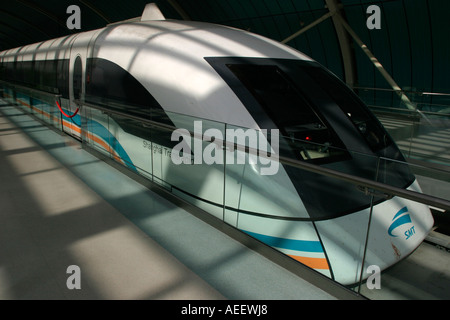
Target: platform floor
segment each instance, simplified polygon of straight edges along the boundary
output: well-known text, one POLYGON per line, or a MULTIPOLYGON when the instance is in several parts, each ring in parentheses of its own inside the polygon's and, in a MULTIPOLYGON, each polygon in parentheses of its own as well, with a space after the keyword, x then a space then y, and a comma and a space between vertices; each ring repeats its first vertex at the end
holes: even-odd
POLYGON ((19 109, 0 100, 0 299, 258 299, 334 299, 334 297, 283 268, 175 205, 82 149, 80 143, 69 137, 53 131, 19 109), (71 264, 80 267, 81 289, 69 289, 66 281, 73 275, 66 272, 71 264))

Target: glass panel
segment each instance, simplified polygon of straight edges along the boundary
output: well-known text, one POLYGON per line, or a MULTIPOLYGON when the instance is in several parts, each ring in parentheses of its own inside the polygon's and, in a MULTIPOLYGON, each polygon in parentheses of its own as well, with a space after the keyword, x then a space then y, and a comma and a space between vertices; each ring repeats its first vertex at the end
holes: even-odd
POLYGON ((418 183, 420 186, 423 193, 439 198, 444 199, 450 201, 450 172, 444 167, 434 168, 427 166, 413 164, 409 164, 409 168, 414 174, 418 183))
POLYGON ((92 130, 91 121, 91 112, 92 108, 83 105, 80 111, 81 115, 81 135, 82 143, 85 144, 90 145, 88 146, 93 147, 94 141, 93 143, 91 131, 92 130))
MULTIPOLYGON (((362 197, 359 189, 354 185, 350 183, 328 177, 322 174, 299 169, 288 166, 285 169, 297 191, 302 196, 303 202, 310 216, 315 219, 321 219, 342 216, 370 206, 371 197, 362 197)), ((331 163, 321 164, 321 167, 356 176, 372 180, 377 177, 378 163, 377 158, 373 156, 351 151, 345 150, 346 157, 341 161, 331 163)), ((292 140, 280 137, 280 154, 285 157, 300 160, 304 160, 296 154, 297 150, 292 147, 292 140)), ((316 148, 325 152, 337 154, 345 151, 325 145, 313 144, 305 141, 294 141, 295 145, 301 144, 305 145, 305 150, 316 148)))
MULTIPOLYGON (((427 283, 428 279, 422 278, 420 275, 429 268, 436 268, 435 261, 431 262, 424 260, 422 256, 417 256, 416 252, 422 252, 428 244, 422 242, 433 228, 434 222, 430 208, 426 205, 399 197, 394 197, 382 203, 375 205, 373 209, 367 248, 365 256, 364 273, 365 278, 369 276, 368 268, 377 268, 382 271, 387 270, 380 275, 381 279, 390 279, 382 282, 381 290, 371 290, 374 281, 361 285, 361 293, 370 298, 379 299, 405 298, 414 299, 433 296, 427 283), (416 277, 406 276, 416 273, 416 277), (407 287, 402 283, 408 283, 407 287)), ((418 179, 407 189, 418 193, 422 191, 418 179)), ((410 164, 394 162, 396 167, 404 171, 409 170, 410 164), (403 170, 401 166, 408 167, 403 170)), ((381 166, 390 167, 392 160, 388 159, 380 159, 381 166)), ((382 175, 378 180, 385 180, 382 175)), ((387 179, 384 183, 390 183, 387 179)))
POLYGON ((230 221, 233 221, 234 212, 245 212, 250 215, 260 215, 274 217, 309 218, 296 189, 295 184, 286 169, 279 162, 279 138, 278 131, 270 132, 241 128, 228 125, 226 131, 227 135, 226 162, 226 197, 225 206, 230 217, 230 221))
POLYGON ((151 177, 152 171, 152 159, 151 155, 152 149, 151 132, 148 126, 145 125, 140 121, 113 114, 109 114, 109 135, 110 151, 113 158, 117 161, 128 167, 132 170, 140 173, 148 177, 151 177))
MULTIPOLYGON (((58 98, 54 97, 56 98, 52 105, 50 105, 49 113, 50 119, 50 124, 54 127, 60 130, 62 130, 62 115, 59 109, 56 105, 56 99, 58 98)), ((62 105, 68 105, 69 101, 65 99, 60 99, 62 105)), ((81 119, 80 121, 80 126, 81 124, 81 119)))
POLYGON ((75 100, 79 100, 81 96, 82 88, 82 65, 81 58, 77 57, 74 64, 73 77, 73 84, 74 98, 75 100))
POLYGON ((4 86, 4 94, 3 92, 4 98, 5 100, 11 103, 15 103, 14 98, 14 94, 15 96, 14 90, 12 88, 8 86, 4 86))
POLYGON ((86 101, 95 104, 100 105, 106 108, 123 112, 134 115, 143 117, 148 119, 150 114, 151 110, 162 110, 158 103, 144 86, 128 72, 118 65, 107 60, 98 58, 88 58, 87 62, 86 101))
MULTIPOLYGON (((60 121, 61 118, 59 109, 56 106, 56 97, 41 92, 33 91, 32 94, 32 106, 34 111, 37 116, 45 122, 61 130, 60 121)), ((65 104, 62 105, 65 106, 65 104)))
MULTIPOLYGON (((442 93, 433 93, 409 91, 404 93, 409 97, 411 101, 408 105, 403 102, 396 104, 383 104, 381 101, 371 102, 370 106, 405 156, 413 159, 436 164, 448 166, 450 163, 450 149, 448 145, 449 138, 450 118, 450 95, 442 93)), ((372 95, 383 89, 369 88, 359 88, 355 91, 368 102, 367 95, 372 95)), ((384 89, 386 91, 397 96, 392 90, 384 89)))
MULTIPOLYGON (((281 163, 276 175, 260 175, 261 164, 249 159, 247 154, 244 165, 230 165, 227 161, 226 172, 226 187, 225 191, 226 217, 241 230, 307 266, 345 285, 357 284, 361 273, 371 209, 372 195, 365 193, 364 189, 338 179, 314 173, 281 163), (237 206, 235 210, 231 206, 237 206)), ((377 158, 351 152, 352 161, 339 168, 341 172, 352 171, 351 165, 363 162, 375 166, 370 172, 372 181, 376 178, 377 158)), ((281 149, 281 154, 288 152, 281 149)), ((236 159, 239 152, 235 151, 236 159)), ((384 203, 379 196, 380 203, 384 203)))
POLYGON ((111 153, 110 142, 109 123, 109 119, 108 115, 101 111, 91 108, 90 113, 90 117, 87 121, 88 131, 89 137, 93 147, 97 150, 109 156, 111 153))
POLYGON ((41 118, 39 114, 32 110, 30 102, 30 97, 28 92, 23 90, 17 90, 16 88, 15 92, 15 96, 16 100, 15 102, 19 103, 22 108, 28 112, 30 112, 34 114, 39 118, 41 118))
POLYGON ((158 147, 162 146, 161 150, 153 154, 155 165, 156 161, 155 156, 161 158, 161 176, 154 175, 170 185, 174 193, 223 220, 224 172, 224 156, 222 143, 216 144, 215 140, 223 140, 225 135, 225 126, 216 122, 194 118, 172 113, 166 114, 178 128, 175 132, 171 130, 159 129, 160 134, 158 134, 160 140, 158 147), (160 141, 163 135, 164 140, 160 141))
MULTIPOLYGON (((444 165, 450 165, 450 115, 428 114, 423 114, 414 124, 414 130, 409 143, 409 157, 414 159, 436 163, 444 165)), ((400 144, 405 145, 402 141, 400 144)))
MULTIPOLYGON (((449 199, 448 185, 450 177, 447 172, 406 164, 393 143, 378 150, 376 155, 339 147, 336 143, 328 143, 331 136, 322 133, 322 129, 328 131, 326 123, 312 111, 308 120, 293 127, 284 124, 284 130, 290 134, 279 135, 277 131, 253 130, 153 109, 150 120, 179 128, 161 127, 83 106, 83 140, 132 170, 152 179, 175 194, 305 265, 341 283, 370 296, 374 291, 367 292, 367 285, 358 286, 360 281, 368 278, 373 266, 383 270, 404 265, 401 261, 418 247, 434 223, 428 207, 399 197, 390 198, 381 193, 319 173, 313 172, 280 162, 277 156, 297 160, 306 165, 317 164, 321 167, 415 191, 423 190, 428 194, 449 199), (226 144, 215 144, 216 140, 225 140, 226 144)), ((357 129, 359 124, 374 120, 345 109, 357 129)), ((44 105, 42 110, 49 114, 53 112, 50 97, 36 96, 35 101, 44 105)), ((290 104, 287 94, 284 104, 290 104)), ((270 100, 266 95, 264 101, 270 100)))

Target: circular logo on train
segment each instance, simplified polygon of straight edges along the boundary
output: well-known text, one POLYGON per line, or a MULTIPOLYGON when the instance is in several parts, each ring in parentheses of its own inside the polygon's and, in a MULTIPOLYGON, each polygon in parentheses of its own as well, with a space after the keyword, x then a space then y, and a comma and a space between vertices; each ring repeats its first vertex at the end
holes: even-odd
POLYGON ((390 226, 388 230, 388 234, 392 237, 398 237, 402 238, 406 240, 410 239, 411 237, 415 235, 415 227, 408 212, 408 208, 405 206, 396 213, 393 218, 390 226))

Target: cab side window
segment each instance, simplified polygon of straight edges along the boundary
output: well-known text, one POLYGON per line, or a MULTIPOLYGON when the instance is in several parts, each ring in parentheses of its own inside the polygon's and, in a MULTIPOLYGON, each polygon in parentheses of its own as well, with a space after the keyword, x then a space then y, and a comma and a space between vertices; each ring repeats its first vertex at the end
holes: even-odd
POLYGON ((81 98, 82 84, 82 65, 81 58, 77 57, 74 64, 73 79, 74 100, 78 100, 81 98))

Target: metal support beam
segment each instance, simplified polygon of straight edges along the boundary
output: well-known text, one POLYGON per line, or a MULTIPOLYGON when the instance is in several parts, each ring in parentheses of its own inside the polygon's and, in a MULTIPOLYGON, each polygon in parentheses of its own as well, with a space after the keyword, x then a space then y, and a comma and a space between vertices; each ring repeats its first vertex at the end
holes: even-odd
POLYGON ((369 58, 377 69, 386 80, 388 83, 399 96, 408 109, 418 112, 422 117, 426 118, 417 108, 406 95, 391 76, 373 54, 353 30, 339 12, 339 3, 335 0, 325 0, 330 11, 323 16, 294 34, 282 41, 282 43, 286 43, 294 39, 310 29, 331 17, 333 17, 333 21, 335 25, 338 35, 344 62, 346 81, 351 87, 355 79, 355 71, 354 62, 351 57, 352 53, 351 49, 350 40, 347 36, 344 35, 344 29, 354 40, 369 58))
POLYGON ((351 39, 343 26, 339 21, 337 17, 338 15, 345 19, 343 14, 342 7, 343 6, 340 0, 326 0, 326 4, 330 12, 336 12, 332 17, 333 23, 335 28, 341 51, 342 58, 343 62, 345 81, 349 86, 353 88, 354 84, 357 83, 357 78, 355 58, 354 51, 351 44, 351 39))
POLYGON ((377 69, 386 80, 396 93, 398 94, 402 101, 406 105, 408 109, 416 111, 418 110, 410 100, 383 66, 377 59, 374 55, 353 30, 348 24, 340 15, 336 15, 336 17, 347 31, 368 57, 377 69))
POLYGON ((310 29, 324 21, 329 18, 336 13, 334 12, 328 12, 328 13, 324 15, 307 26, 303 28, 289 37, 285 39, 282 41, 280 42, 285 44, 291 41, 310 29))

